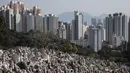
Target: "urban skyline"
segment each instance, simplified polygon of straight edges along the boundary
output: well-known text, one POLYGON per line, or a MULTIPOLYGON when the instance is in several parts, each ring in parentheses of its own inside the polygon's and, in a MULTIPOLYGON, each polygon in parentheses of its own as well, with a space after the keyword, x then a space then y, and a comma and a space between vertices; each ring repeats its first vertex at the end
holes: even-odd
MULTIPOLYGON (((72 4, 72 9, 74 4, 76 9, 78 7, 79 9, 73 10, 73 12, 63 14, 63 17, 69 20, 61 20, 62 15, 57 15, 53 10, 59 12, 58 9, 53 9, 53 3, 47 3, 45 4, 50 5, 49 9, 52 9, 52 13, 43 14, 47 12, 45 11, 47 10, 39 6, 34 5, 30 7, 32 8, 27 8, 26 4, 22 3, 26 0, 21 0, 23 1, 11 1, 7 3, 0 6, 0 73, 129 73, 130 71, 130 17, 125 13, 120 11, 98 16, 92 16, 86 13, 82 12, 82 8, 81 7, 85 7, 83 4, 82 6, 75 6, 75 2, 84 2, 84 0, 80 1, 75 1, 72 0, 66 3, 66 5, 72 4)), ((60 0, 61 3, 53 0, 54 4, 56 3, 58 5, 66 2, 68 0, 60 0)), ((28 0, 25 1, 30 1, 29 6, 32 1, 28 0)), ((120 4, 120 0, 115 6, 116 5, 120 4)), ((105 11, 99 10, 100 13, 105 11)), ((36 3, 41 1, 37 0, 36 3)), ((115 3, 114 0, 111 4, 115 3)), ((99 4, 98 3, 92 3, 94 4, 99 4)), ((97 5, 92 5, 95 7, 97 5)), ((68 9, 63 9, 64 11, 68 9)), ((46 1, 50 2, 50 0, 46 1)), ((103 5, 99 5, 99 7, 101 6, 103 5)), ((62 13, 62 9, 60 10, 62 13)), ((108 1, 102 1, 107 2, 108 1)))
MULTIPOLYGON (((58 15, 64 12, 71 12, 77 10, 81 11, 82 12, 86 12, 92 15, 97 16, 98 16, 105 13, 107 14, 111 14, 117 12, 122 12, 128 15, 130 15, 129 6, 129 0, 124 0, 126 1, 120 0, 104 0, 106 1, 102 0, 95 1, 91 0, 92 1, 88 0, 81 0, 83 1, 79 0, 75 1, 74 0, 68 1, 67 0, 63 1, 58 1, 60 0, 54 1, 48 0, 44 1, 46 0, 41 0, 37 1, 33 0, 29 1, 31 0, 18 0, 24 2, 27 7, 30 8, 35 5, 37 5, 37 6, 42 8, 43 10, 43 14, 50 14, 54 13, 54 14, 58 15), (70 4, 72 3, 74 2, 74 4, 70 4), (111 7, 110 5, 111 3, 111 7), (53 6, 50 6, 51 5, 53 6), (100 11, 101 10, 103 11, 100 11)), ((4 4, 5 4, 11 0, 2 0, 0 4, 0 6, 4 4)), ((15 1, 17 0, 13 0, 15 1)))

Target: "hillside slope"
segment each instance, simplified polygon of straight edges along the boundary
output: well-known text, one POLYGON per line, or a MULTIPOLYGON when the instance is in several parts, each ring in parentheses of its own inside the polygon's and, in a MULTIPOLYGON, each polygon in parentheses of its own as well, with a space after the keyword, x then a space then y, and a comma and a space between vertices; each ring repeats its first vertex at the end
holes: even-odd
POLYGON ((13 73, 65 73, 63 72, 70 73, 80 73, 84 72, 91 73, 110 73, 129 73, 130 69, 130 68, 124 65, 120 65, 115 63, 116 62, 111 62, 104 60, 96 59, 89 57, 85 57, 75 54, 70 54, 59 51, 57 51, 53 49, 45 48, 47 49, 39 49, 39 50, 34 48, 22 47, 17 47, 12 49, 6 50, 0 50, 0 73, 8 73, 6 72, 13 73))

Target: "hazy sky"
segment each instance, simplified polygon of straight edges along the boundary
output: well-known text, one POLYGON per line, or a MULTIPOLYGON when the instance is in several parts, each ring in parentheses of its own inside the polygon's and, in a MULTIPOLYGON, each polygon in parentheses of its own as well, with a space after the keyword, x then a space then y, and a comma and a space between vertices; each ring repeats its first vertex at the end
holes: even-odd
MULTIPOLYGON (((60 14, 64 12, 70 12, 76 10, 83 11, 81 12, 86 12, 92 15, 99 15, 103 13, 107 13, 105 14, 116 12, 122 12, 130 15, 130 0, 18 0, 24 2, 26 7, 30 8, 35 5, 41 7, 43 11, 44 14, 52 13, 55 14, 60 14)), ((0 0, 0 6, 6 4, 12 0, 0 0)))

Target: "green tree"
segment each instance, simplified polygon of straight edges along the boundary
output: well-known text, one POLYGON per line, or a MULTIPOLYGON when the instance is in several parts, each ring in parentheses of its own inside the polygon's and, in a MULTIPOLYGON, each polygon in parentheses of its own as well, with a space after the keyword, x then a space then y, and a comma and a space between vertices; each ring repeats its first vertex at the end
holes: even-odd
POLYGON ((74 44, 72 50, 73 53, 77 53, 78 49, 77 48, 74 44))
POLYGON ((5 20, 3 16, 0 16, 0 32, 2 32, 6 33, 7 31, 7 26, 6 28, 5 20))
POLYGON ((63 45, 64 47, 64 51, 68 52, 72 52, 72 45, 68 42, 63 45))
POLYGON ((12 44, 16 42, 13 40, 12 40, 14 37, 10 35, 10 31, 7 29, 4 17, 2 16, 0 16, 0 44, 1 46, 10 47, 14 45, 12 44))
POLYGON ((112 49, 110 47, 106 46, 105 46, 97 53, 99 54, 101 58, 109 59, 110 55, 112 49))

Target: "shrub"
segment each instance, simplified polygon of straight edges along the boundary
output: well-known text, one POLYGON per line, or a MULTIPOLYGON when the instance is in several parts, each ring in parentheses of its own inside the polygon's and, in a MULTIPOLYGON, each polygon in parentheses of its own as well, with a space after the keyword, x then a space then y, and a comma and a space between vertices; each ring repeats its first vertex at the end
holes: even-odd
POLYGON ((67 52, 72 52, 72 45, 70 43, 66 43, 62 46, 64 46, 64 51, 67 52))
POLYGON ((73 44, 72 51, 73 53, 77 53, 78 50, 76 46, 74 45, 73 44))

